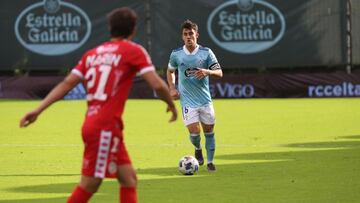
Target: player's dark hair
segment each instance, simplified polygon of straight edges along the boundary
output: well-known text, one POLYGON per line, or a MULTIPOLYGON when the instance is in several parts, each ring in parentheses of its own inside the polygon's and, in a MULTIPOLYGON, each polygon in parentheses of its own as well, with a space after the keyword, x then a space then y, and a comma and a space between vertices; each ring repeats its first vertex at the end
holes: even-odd
POLYGON ((109 27, 109 29, 111 37, 121 37, 126 38, 132 34, 135 28, 137 21, 137 15, 135 11, 130 8, 126 7, 120 7, 122 8, 117 8, 111 11, 107 16, 109 27))
POLYGON ((187 20, 183 22, 181 26, 181 30, 186 29, 190 29, 188 30, 194 29, 197 33, 198 31, 198 25, 195 23, 189 20, 187 20))

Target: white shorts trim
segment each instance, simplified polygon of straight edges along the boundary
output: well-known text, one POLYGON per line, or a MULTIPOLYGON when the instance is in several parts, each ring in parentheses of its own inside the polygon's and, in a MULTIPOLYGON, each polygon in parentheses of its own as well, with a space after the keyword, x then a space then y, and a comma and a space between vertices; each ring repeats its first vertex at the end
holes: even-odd
POLYGON ((106 173, 107 161, 111 143, 112 133, 111 131, 101 131, 99 147, 98 149, 96 165, 95 172, 94 176, 97 178, 104 178, 106 173))
POLYGON ((189 124, 200 122, 208 125, 212 125, 215 124, 215 114, 214 109, 212 104, 209 104, 204 106, 195 108, 187 107, 182 107, 183 119, 183 121, 185 125, 186 126, 191 125, 189 124))

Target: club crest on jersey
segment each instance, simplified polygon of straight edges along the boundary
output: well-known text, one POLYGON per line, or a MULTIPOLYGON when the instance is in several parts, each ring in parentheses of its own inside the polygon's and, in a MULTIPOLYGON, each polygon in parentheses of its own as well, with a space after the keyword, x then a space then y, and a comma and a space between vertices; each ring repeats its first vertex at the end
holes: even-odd
POLYGON ((113 162, 110 162, 108 166, 108 170, 109 174, 115 174, 117 171, 117 167, 116 163, 112 161, 113 162))
POLYGON ((70 3, 60 0, 42 0, 44 1, 32 4, 23 10, 18 16, 15 22, 15 35, 19 42, 27 49, 38 54, 54 56, 67 54, 81 47, 88 39, 91 33, 91 22, 87 14, 79 7, 72 3, 70 3))

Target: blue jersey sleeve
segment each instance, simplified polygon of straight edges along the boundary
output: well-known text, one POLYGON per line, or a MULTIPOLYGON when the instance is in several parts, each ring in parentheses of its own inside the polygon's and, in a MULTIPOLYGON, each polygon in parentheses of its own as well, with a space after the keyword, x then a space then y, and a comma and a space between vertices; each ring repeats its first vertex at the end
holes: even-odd
POLYGON ((218 61, 215 55, 210 48, 208 52, 209 53, 207 59, 207 67, 208 69, 212 69, 212 66, 219 63, 218 62, 218 61))
POLYGON ((178 68, 177 59, 176 61, 176 56, 175 52, 172 52, 170 56, 168 67, 170 69, 175 70, 178 68))

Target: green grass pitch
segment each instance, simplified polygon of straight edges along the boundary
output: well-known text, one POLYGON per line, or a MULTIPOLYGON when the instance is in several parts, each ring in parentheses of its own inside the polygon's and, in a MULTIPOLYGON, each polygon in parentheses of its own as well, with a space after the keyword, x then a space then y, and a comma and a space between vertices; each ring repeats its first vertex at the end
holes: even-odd
MULTIPOLYGON (((138 174, 138 194, 140 203, 178 203, 189 202, 224 203, 286 203, 309 202, 320 203, 339 202, 343 203, 360 202, 360 99, 250 99, 248 100, 214 100, 217 119, 215 130, 217 143, 215 162, 219 171, 215 173, 208 173, 203 165, 195 176, 181 176, 177 170, 178 160, 184 155, 193 153, 193 148, 188 139, 188 134, 181 120, 181 112, 178 122, 171 124, 166 123, 170 115, 165 113, 165 104, 155 100, 129 100, 124 114, 125 130, 125 141, 138 174)), ((80 129, 85 109, 85 101, 61 101, 45 111, 35 124, 25 129, 18 129, 19 120, 23 114, 38 105, 39 101, 4 101, 0 102, 0 203, 64 203, 79 179, 82 154, 82 144, 80 136, 80 129)), ((95 203, 118 202, 118 186, 114 180, 106 180, 91 201, 95 203)), ((204 146, 204 136, 202 142, 204 146)))

